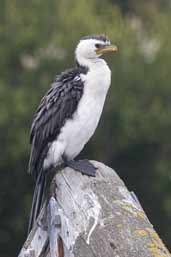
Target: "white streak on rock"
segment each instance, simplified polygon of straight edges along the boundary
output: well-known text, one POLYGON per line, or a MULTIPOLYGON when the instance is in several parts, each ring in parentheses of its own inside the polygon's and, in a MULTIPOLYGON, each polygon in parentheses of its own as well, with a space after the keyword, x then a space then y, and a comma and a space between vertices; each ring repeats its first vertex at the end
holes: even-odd
POLYGON ((84 238, 87 244, 91 243, 90 242, 90 238, 94 230, 99 222, 101 207, 98 198, 90 187, 86 188, 86 180, 90 179, 88 177, 77 174, 77 176, 72 176, 72 170, 69 172, 64 174, 58 174, 56 183, 58 184, 56 192, 58 203, 61 207, 61 237, 63 240, 64 244, 71 254, 68 256, 72 256, 73 249, 75 245, 77 238, 80 236, 84 238))
POLYGON ((89 231, 88 236, 86 241, 88 245, 90 242, 90 238, 92 234, 98 223, 101 207, 98 201, 97 196, 93 193, 92 193, 88 195, 88 201, 90 204, 90 208, 88 210, 89 221, 90 221, 92 217, 94 220, 93 224, 90 230, 89 231))

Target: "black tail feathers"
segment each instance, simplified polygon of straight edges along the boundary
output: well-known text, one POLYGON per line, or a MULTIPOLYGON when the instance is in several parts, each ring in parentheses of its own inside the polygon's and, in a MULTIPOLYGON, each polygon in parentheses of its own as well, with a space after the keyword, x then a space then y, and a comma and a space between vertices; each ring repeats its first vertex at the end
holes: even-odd
POLYGON ((46 176, 44 172, 39 172, 39 175, 36 181, 36 183, 33 197, 31 210, 30 215, 29 221, 28 232, 29 233, 33 227, 39 214, 43 204, 45 192, 46 182, 46 176))

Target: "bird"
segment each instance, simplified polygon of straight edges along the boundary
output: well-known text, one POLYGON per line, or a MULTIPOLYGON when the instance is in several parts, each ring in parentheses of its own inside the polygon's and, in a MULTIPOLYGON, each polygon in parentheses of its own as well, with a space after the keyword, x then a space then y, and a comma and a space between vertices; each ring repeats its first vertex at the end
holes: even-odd
POLYGON ((112 45, 108 37, 104 34, 98 34, 82 37, 79 41, 75 50, 75 59, 76 63, 75 67, 67 70, 58 75, 41 101, 33 117, 30 133, 30 141, 31 147, 29 165, 29 172, 32 176, 35 183, 35 187, 33 197, 28 230, 29 233, 34 226, 43 204, 46 185, 47 175, 50 170, 63 164, 76 170, 87 176, 95 176, 96 169, 92 163, 87 160, 74 160, 95 132, 101 116, 107 93, 111 83, 111 71, 105 60, 101 58, 104 53, 111 52, 115 52, 118 50, 116 45, 112 45))

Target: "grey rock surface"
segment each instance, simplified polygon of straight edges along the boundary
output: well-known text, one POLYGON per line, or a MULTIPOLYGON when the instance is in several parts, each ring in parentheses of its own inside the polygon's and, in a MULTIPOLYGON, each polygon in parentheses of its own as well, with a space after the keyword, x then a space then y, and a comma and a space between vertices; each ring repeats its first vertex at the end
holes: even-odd
POLYGON ((28 256, 75 257, 167 257, 171 256, 151 224, 134 194, 130 193, 115 171, 101 163, 92 161, 97 168, 97 173, 95 178, 85 176, 69 168, 65 168, 57 173, 53 181, 52 193, 53 201, 53 210, 56 202, 56 211, 51 211, 51 216, 55 215, 52 220, 49 231, 48 229, 50 221, 46 218, 49 208, 44 207, 41 214, 37 225, 31 233, 20 253, 20 257, 28 256), (56 230, 57 226, 53 220, 60 220, 60 225, 56 230), (47 244, 50 237, 51 244, 47 244), (54 237, 56 237, 56 243, 54 243, 54 237))

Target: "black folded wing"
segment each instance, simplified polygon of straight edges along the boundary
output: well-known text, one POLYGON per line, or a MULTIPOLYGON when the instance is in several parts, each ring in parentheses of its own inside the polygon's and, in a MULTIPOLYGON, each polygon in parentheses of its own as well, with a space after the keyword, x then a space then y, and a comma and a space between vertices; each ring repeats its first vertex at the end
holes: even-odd
POLYGON ((57 138, 59 134, 61 129, 64 125, 67 119, 71 118, 76 110, 79 102, 83 93, 84 85, 80 77, 82 71, 79 67, 74 69, 70 70, 63 73, 59 76, 57 78, 47 93, 43 98, 34 116, 31 128, 30 137, 30 142, 32 145, 29 164, 29 171, 32 175, 35 180, 36 180, 40 169, 42 168, 43 162, 46 157, 49 147, 50 143, 57 138))

